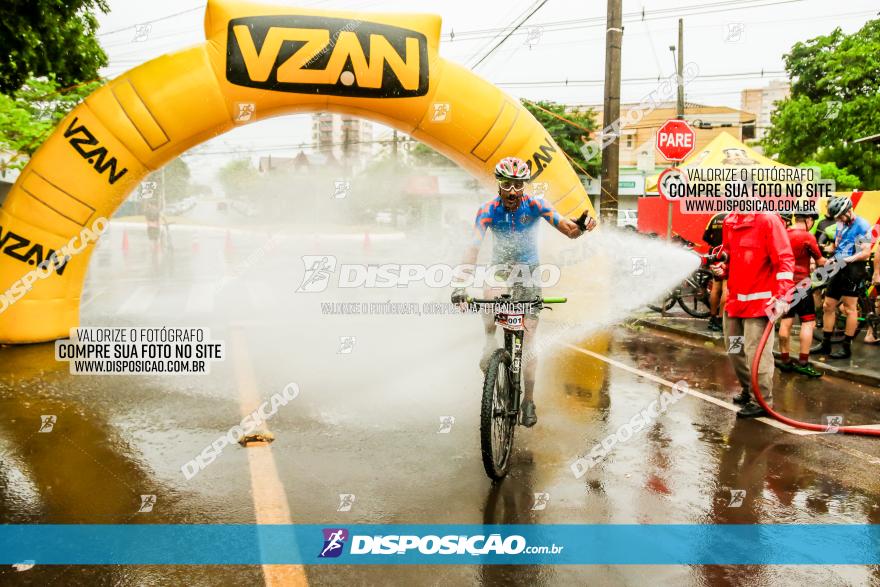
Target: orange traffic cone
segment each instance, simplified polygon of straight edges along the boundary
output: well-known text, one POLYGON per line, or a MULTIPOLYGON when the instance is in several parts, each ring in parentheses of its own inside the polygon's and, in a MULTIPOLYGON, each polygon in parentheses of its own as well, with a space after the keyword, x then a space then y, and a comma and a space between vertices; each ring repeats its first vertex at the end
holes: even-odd
POLYGON ((198 234, 197 232, 193 232, 192 243, 192 252, 197 254, 200 250, 200 245, 198 239, 198 234))
POLYGON ((123 229, 122 244, 122 250, 124 254, 127 254, 129 250, 129 241, 128 237, 127 230, 126 228, 123 229))
POLYGON ((366 230, 364 234, 363 247, 363 251, 366 252, 370 252, 371 248, 371 241, 368 230, 367 232, 366 230))
POLYGON ((228 254, 232 254, 234 249, 231 232, 230 230, 227 230, 225 242, 225 252, 228 254))

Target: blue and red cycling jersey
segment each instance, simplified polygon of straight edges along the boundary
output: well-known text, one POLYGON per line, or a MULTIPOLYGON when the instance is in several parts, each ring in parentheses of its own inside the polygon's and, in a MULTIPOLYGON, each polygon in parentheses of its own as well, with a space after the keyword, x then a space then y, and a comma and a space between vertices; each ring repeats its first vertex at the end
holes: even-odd
POLYGON ((545 200, 524 194, 517 209, 511 212, 505 208, 500 195, 480 208, 475 219, 473 244, 478 246, 484 238, 487 230, 491 228, 494 237, 493 256, 492 263, 512 263, 535 264, 539 262, 537 246, 537 231, 538 221, 541 217, 556 227, 563 218, 545 200))

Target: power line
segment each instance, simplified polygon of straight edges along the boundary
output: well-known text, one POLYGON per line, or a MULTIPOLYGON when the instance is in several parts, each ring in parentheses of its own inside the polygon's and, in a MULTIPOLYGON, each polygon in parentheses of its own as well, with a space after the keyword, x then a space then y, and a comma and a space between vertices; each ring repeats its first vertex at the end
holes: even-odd
MULTIPOLYGON (((730 0, 723 2, 707 3, 645 12, 644 17, 641 11, 624 14, 625 24, 634 20, 661 20, 683 16, 693 16, 755 8, 759 8, 804 1, 804 0, 730 0)), ((590 17, 582 19, 574 19, 544 23, 538 23, 533 26, 543 30, 556 31, 576 30, 584 28, 604 27, 604 17, 590 17)), ((451 41, 463 37, 463 40, 475 40, 494 36, 510 27, 499 29, 487 29, 457 32, 451 37, 449 33, 441 36, 451 41)))
POLYGON ((548 0, 540 0, 540 3, 515 25, 512 30, 508 33, 473 65, 472 64, 471 69, 475 69, 498 48, 515 32, 539 10, 546 4, 548 0))
POLYGON ((145 24, 150 24, 173 18, 199 10, 205 10, 207 5, 201 5, 196 7, 195 7, 171 14, 140 22, 120 28, 100 33, 96 36, 101 37, 106 36, 129 30, 145 24))
MULTIPOLYGON (((604 42, 605 37, 604 31, 599 36, 580 37, 563 41, 553 42, 542 41, 529 47, 533 50, 546 49, 550 47, 570 47, 593 44, 599 42, 604 42)), ((825 14, 808 17, 787 19, 787 23, 822 21, 826 21, 831 18, 841 19, 849 17, 853 18, 874 15, 877 11, 861 11, 841 14, 825 14)), ((653 29, 649 30, 647 22, 642 22, 646 28, 644 32, 633 30, 625 32, 628 39, 647 36, 649 45, 652 51, 659 70, 663 70, 659 65, 659 61, 654 48, 652 31, 657 32, 674 32, 676 27, 653 29)), ((742 23, 753 26, 762 25, 771 25, 778 26, 778 20, 743 20, 742 23)), ((706 24, 689 24, 689 30, 715 28, 719 27, 717 22, 706 24)), ((517 51, 518 47, 511 49, 496 51, 496 55, 508 54, 517 51)), ((452 45, 447 43, 444 47, 448 48, 452 45)), ((452 60, 460 61, 452 56, 452 60)))
MULTIPOLYGON (((604 84, 604 79, 578 80, 567 80, 524 81, 502 82, 494 82, 494 85, 512 87, 532 87, 565 86, 577 87, 587 85, 599 85, 604 84)), ((762 71, 710 74, 701 74, 687 83, 706 81, 725 81, 725 78, 733 80, 745 78, 771 76, 786 74, 784 70, 772 71, 760 70, 762 71)), ((625 78, 621 81, 634 84, 643 83, 654 83, 662 81, 661 77, 641 77, 637 78, 625 78)))
MULTIPOLYGON (((498 38, 508 27, 506 26, 498 29, 498 32, 494 35, 492 35, 490 41, 481 46, 480 48, 475 51, 466 59, 461 61, 466 62, 472 60, 482 53, 487 50, 494 40, 498 38)), ((528 10, 527 8, 519 13, 511 22, 515 22, 524 16, 528 10)), ((449 35, 451 40, 454 36, 454 31, 450 31, 449 35)), ((529 4, 530 7, 533 4, 529 4)))

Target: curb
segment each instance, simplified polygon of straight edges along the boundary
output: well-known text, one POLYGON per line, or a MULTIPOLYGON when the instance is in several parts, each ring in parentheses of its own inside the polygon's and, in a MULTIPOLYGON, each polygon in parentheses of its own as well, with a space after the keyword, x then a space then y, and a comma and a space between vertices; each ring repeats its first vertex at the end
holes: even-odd
MULTIPOLYGON (((811 362, 831 376, 866 385, 880 387, 880 376, 875 376, 863 373, 853 372, 838 366, 817 360, 811 356, 811 362)), ((651 321, 650 319, 638 318, 633 322, 638 325, 660 331, 674 334, 698 341, 720 343, 723 338, 719 335, 697 332, 651 321)), ((774 350, 774 356, 779 355, 774 350)))

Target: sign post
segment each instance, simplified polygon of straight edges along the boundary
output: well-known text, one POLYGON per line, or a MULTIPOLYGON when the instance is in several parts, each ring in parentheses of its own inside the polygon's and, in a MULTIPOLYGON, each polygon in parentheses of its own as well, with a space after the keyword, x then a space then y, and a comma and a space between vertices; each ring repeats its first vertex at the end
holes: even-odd
MULTIPOLYGON (((677 162, 685 159, 694 151, 696 144, 695 132, 684 119, 671 119, 664 123, 657 132, 655 146, 662 156, 668 160, 677 162)), ((672 234, 672 203, 668 202, 667 240, 671 240, 672 234)))

